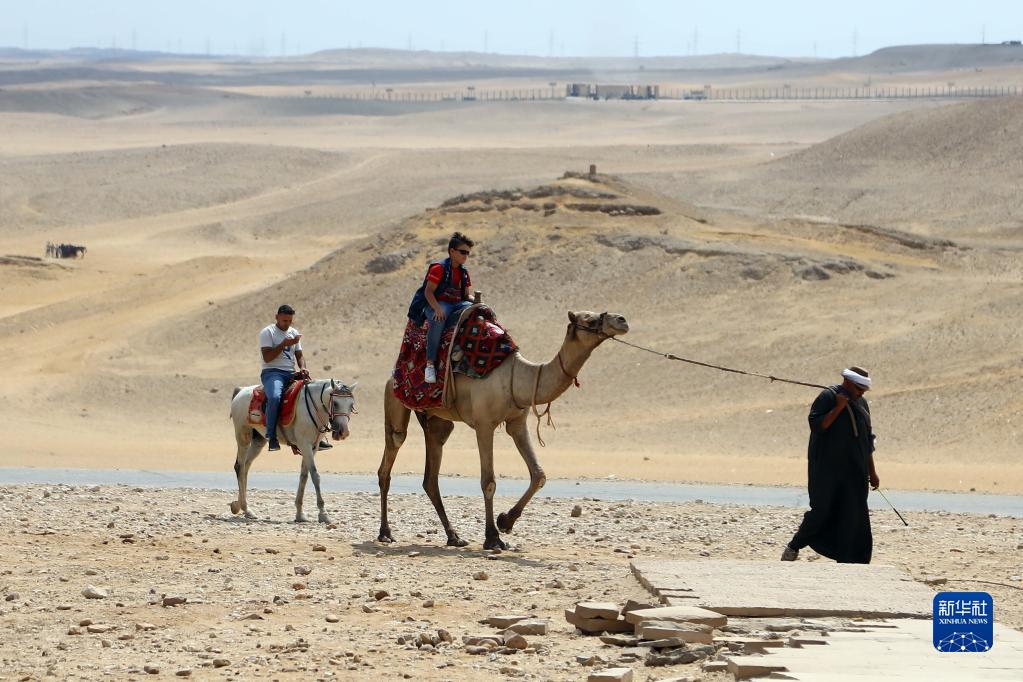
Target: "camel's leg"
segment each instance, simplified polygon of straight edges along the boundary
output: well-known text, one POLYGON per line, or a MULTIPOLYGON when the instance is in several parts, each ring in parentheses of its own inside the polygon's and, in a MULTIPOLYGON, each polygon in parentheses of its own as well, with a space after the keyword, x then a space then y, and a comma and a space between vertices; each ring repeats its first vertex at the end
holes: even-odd
POLYGON ((502 540, 494 521, 493 500, 496 490, 496 483, 493 462, 493 444, 495 425, 481 424, 477 423, 475 427, 481 465, 481 487, 484 493, 486 524, 484 549, 507 549, 508 545, 502 540))
POLYGON ((378 472, 378 482, 380 494, 381 514, 381 522, 377 540, 381 542, 394 542, 388 520, 388 494, 391 478, 391 472, 398 452, 406 438, 411 411, 397 400, 393 394, 390 380, 385 384, 384 407, 385 424, 385 444, 381 462, 378 472))
POLYGON ((545 473, 539 464, 528 435, 527 414, 506 422, 506 430, 513 440, 519 452, 526 464, 530 477, 530 483, 528 489, 508 512, 499 514, 497 520, 497 526, 501 532, 510 532, 527 504, 538 490, 543 487, 546 481, 545 473))
POLYGON ((253 519, 258 518, 247 507, 247 479, 250 467, 261 452, 266 441, 262 437, 256 438, 254 433, 250 436, 251 440, 246 446, 243 439, 239 438, 239 452, 236 458, 235 470, 239 488, 239 497, 237 501, 231 504, 232 513, 243 513, 246 518, 253 519))
POLYGON ((447 546, 465 547, 469 543, 460 538, 449 522, 440 494, 438 478, 443 454, 443 447, 455 426, 452 422, 438 418, 427 419, 425 424, 426 442, 426 459, 423 484, 424 489, 433 504, 447 536, 447 546))

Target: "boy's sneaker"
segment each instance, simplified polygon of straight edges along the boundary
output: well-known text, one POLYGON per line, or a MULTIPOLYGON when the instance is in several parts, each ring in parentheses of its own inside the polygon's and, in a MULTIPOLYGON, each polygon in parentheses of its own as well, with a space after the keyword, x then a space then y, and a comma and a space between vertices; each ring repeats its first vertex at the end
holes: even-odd
POLYGON ((281 449, 279 443, 277 439, 269 439, 268 444, 268 451, 278 451, 281 449))
POLYGON ((425 368, 425 379, 424 379, 426 383, 433 384, 437 382, 436 370, 434 364, 427 364, 425 368))
POLYGON ((794 549, 787 545, 786 546, 781 557, 781 561, 796 561, 798 557, 798 550, 794 549))

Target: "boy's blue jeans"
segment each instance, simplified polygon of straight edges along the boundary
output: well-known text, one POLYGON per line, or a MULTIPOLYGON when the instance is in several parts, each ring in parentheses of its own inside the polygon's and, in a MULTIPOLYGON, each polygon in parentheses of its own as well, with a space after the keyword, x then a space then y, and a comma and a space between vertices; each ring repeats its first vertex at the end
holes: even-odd
POLYGON ((266 413, 267 440, 277 440, 277 426, 284 387, 293 373, 286 370, 269 368, 261 372, 261 382, 267 397, 266 413))
POLYGON ((436 361, 442 337, 445 330, 455 325, 464 309, 472 305, 471 301, 462 301, 454 303, 438 301, 439 305, 445 310, 446 318, 443 324, 439 323, 435 320, 435 311, 430 307, 427 317, 429 324, 426 354, 427 362, 432 363, 436 361))

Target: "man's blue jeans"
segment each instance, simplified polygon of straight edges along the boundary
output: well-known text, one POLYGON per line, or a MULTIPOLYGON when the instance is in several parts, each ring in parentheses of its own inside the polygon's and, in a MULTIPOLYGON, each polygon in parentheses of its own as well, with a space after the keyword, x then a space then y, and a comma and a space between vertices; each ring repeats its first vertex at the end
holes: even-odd
POLYGON ((277 426, 284 387, 293 373, 284 369, 264 369, 261 373, 261 382, 267 397, 266 411, 267 440, 277 440, 277 426))
POLYGON ((444 330, 455 325, 464 309, 472 305, 471 301, 462 301, 454 303, 439 301, 437 303, 445 310, 446 318, 443 324, 439 323, 434 319, 436 313, 431 307, 428 312, 429 327, 427 337, 426 359, 433 364, 436 360, 444 330))

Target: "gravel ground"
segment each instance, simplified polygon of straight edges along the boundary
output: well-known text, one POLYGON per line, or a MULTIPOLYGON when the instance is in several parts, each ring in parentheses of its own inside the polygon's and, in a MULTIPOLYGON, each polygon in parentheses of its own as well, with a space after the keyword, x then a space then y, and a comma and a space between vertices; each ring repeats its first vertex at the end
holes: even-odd
MULTIPOLYGON (((0 679, 112 679, 146 674, 200 678, 261 678, 476 679, 485 674, 548 680, 579 680, 590 671, 579 659, 601 666, 619 663, 622 650, 578 633, 566 621, 562 611, 583 600, 615 601, 651 599, 629 572, 630 557, 775 559, 799 522, 801 509, 684 503, 611 502, 535 498, 507 540, 516 547, 500 554, 482 550, 482 498, 447 498, 449 517, 470 545, 462 550, 444 547, 444 535, 426 495, 391 496, 391 523, 397 544, 376 544, 379 499, 370 493, 331 494, 326 502, 333 524, 294 524, 293 492, 253 490, 249 507, 261 518, 250 522, 229 515, 232 492, 213 490, 31 485, 0 487, 5 549, 0 565, 0 679), (507 613, 528 614, 550 622, 547 635, 526 635, 527 648, 505 653, 470 654, 464 638, 498 633, 480 620, 507 613)), ((916 578, 945 577, 947 590, 988 590, 994 597, 999 622, 1018 628, 1023 624, 1023 519, 946 513, 908 513, 909 529, 890 513, 874 513, 875 562, 898 566, 916 578)), ((642 659, 627 663, 639 681, 685 676, 706 680, 731 679, 723 673, 703 673, 700 663, 646 668, 642 659)), ((505 510, 513 500, 500 497, 494 508, 505 510)))

